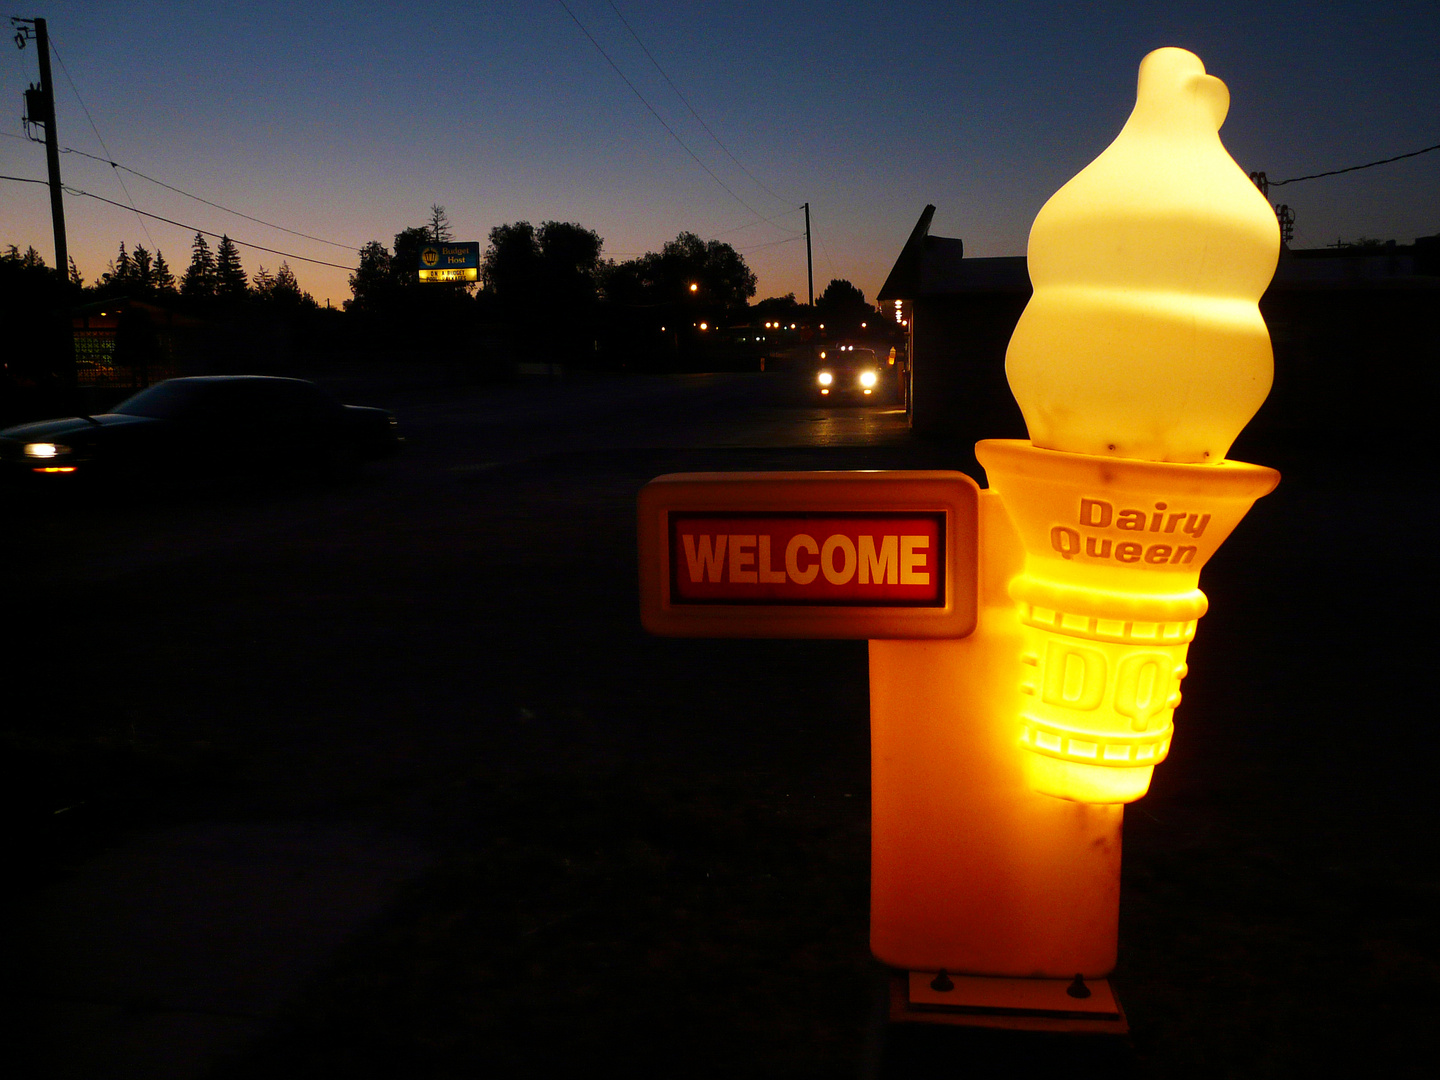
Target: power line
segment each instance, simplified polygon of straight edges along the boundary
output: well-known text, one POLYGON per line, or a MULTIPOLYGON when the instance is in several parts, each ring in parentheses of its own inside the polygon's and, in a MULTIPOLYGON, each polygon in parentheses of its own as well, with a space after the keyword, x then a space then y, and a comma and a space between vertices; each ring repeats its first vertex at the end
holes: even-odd
POLYGON ((67 147, 62 149, 61 153, 71 153, 105 163, 116 169, 122 170, 164 188, 206 205, 259 224, 296 236, 350 251, 358 250, 356 245, 333 241, 308 234, 269 222, 222 205, 189 192, 106 158, 67 147))
POLYGON ((803 238, 803 233, 795 236, 787 237, 777 240, 748 247, 736 250, 743 252, 755 251, 779 245, 797 242, 803 238))
POLYGON ((221 234, 131 207, 77 188, 65 184, 64 191, 71 195, 87 197, 123 209, 132 209, 137 214, 218 239, 224 238, 240 246, 282 256, 283 258, 355 272, 358 268, 306 257, 229 237, 228 234, 221 234))
POLYGON ((645 107, 680 146, 719 186, 744 207, 758 218, 776 224, 751 206, 728 186, 701 160, 660 115, 625 74, 563 0, 556 1, 575 23, 645 107))
MULTIPOLYGON (((203 204, 279 231, 350 251, 359 249, 354 245, 330 240, 295 230, 252 216, 181 189, 105 157, 69 147, 61 147, 59 153, 76 155, 107 164, 203 204)), ((0 136, 31 142, 27 137, 0 131, 0 136)))
MULTIPOLYGON (((754 221, 733 228, 717 232, 711 234, 712 238, 723 236, 755 227, 763 223, 775 224, 775 222, 761 221, 754 221)), ((792 237, 798 239, 804 235, 803 231, 795 231, 792 237)), ((785 213, 800 213, 804 207, 797 207, 785 213)))
POLYGON ((778 202, 784 204, 790 201, 778 195, 746 168, 714 133, 696 111, 646 46, 612 0, 607 0, 611 8, 659 73, 684 104, 691 114, 720 149, 758 186, 778 202))
POLYGON ((17 177, 5 175, 0 175, 0 179, 18 182, 23 182, 48 186, 48 181, 38 179, 17 177))
MULTIPOLYGON (((110 153, 94 122, 92 117, 79 92, 58 49, 55 39, 52 34, 49 38, 50 50, 59 62, 62 70, 98 141, 108 158, 110 153)), ((132 210, 138 215, 140 214, 122 178, 117 175, 116 177, 132 210)), ((158 250, 158 245, 149 231, 142 217, 139 222, 152 246, 158 250)))
POLYGON ((1274 187, 1316 178, 1343 174, 1370 168, 1414 157, 1440 149, 1440 143, 1412 152, 1360 165, 1277 181, 1269 181, 1269 186, 1274 187))

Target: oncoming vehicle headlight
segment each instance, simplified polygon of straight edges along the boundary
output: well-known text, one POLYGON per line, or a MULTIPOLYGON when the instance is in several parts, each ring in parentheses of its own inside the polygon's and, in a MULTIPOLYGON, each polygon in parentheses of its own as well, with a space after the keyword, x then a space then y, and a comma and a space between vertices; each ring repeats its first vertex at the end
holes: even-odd
POLYGON ((830 386, 833 381, 833 376, 831 372, 827 371, 823 371, 818 374, 818 381, 821 386, 830 386))
POLYGON ((866 388, 873 388, 876 384, 878 380, 877 375, 874 371, 867 370, 861 374, 859 380, 862 386, 866 388))
POLYGON ((25 444, 23 451, 26 457, 41 459, 50 459, 70 452, 70 448, 62 444, 43 442, 25 444))

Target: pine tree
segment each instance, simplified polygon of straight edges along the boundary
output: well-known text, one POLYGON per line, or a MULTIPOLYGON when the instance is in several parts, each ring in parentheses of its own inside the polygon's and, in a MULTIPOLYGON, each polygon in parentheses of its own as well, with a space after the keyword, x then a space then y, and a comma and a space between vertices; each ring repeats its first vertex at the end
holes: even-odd
POLYGON ((246 294, 248 287, 248 280, 241 264, 236 246, 227 235, 223 235, 216 252, 216 295, 229 298, 240 298, 246 294))
POLYGON ((453 240, 453 233, 445 207, 437 204, 432 204, 428 226, 431 241, 435 243, 441 243, 453 240))
POLYGON ((297 305, 303 303, 305 296, 299 287, 297 278, 287 262, 283 261, 275 276, 272 292, 272 298, 287 305, 297 305))
POLYGON ((203 235, 197 232, 192 243, 192 258, 188 268, 183 276, 180 287, 182 295, 188 298, 198 298, 213 297, 216 292, 216 262, 203 235))
POLYGON ((251 288, 256 297, 263 300, 271 299, 275 286, 275 279, 265 267, 261 265, 253 280, 251 288))
POLYGON ((152 271, 153 288, 162 295, 173 295, 176 291, 176 284, 175 279, 165 259, 161 250, 157 248, 152 271))
POLYGON ((127 252, 123 241, 120 241, 118 254, 112 265, 113 269, 109 276, 111 284, 119 286, 129 286, 133 277, 133 267, 130 256, 127 252))
POLYGON ((136 289, 143 295, 147 295, 152 291, 154 283, 153 276, 153 259, 150 252, 142 245, 137 245, 131 256, 131 263, 133 282, 136 289))
POLYGON ((83 288, 84 282, 79 272, 73 257, 69 257, 69 283, 76 288, 83 288))

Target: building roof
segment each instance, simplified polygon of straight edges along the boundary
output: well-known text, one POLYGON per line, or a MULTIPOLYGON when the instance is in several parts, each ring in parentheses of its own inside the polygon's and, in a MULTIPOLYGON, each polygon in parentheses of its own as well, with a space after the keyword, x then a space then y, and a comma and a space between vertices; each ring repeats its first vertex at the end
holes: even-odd
MULTIPOLYGON (((928 235, 936 207, 927 204, 878 295, 879 302, 977 293, 1028 295, 1032 290, 1025 256, 965 259, 961 239, 928 235)), ((1282 250, 1271 288, 1283 290, 1332 289, 1440 289, 1437 249, 1440 237, 1425 237, 1411 245, 1282 250)))
POLYGON ((972 293, 1009 293, 1028 295, 1031 290, 1025 256, 965 259, 962 239, 928 235, 935 207, 927 204, 877 297, 878 301, 915 300, 933 296, 972 293))

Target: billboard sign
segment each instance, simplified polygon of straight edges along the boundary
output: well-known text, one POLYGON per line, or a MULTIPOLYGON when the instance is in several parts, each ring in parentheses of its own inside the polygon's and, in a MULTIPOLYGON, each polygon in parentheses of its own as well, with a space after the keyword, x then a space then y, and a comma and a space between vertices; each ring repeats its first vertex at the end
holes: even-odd
POLYGON ((420 281, 457 282, 478 282, 480 253, 478 242, 446 242, 425 244, 420 248, 418 272, 420 281))

